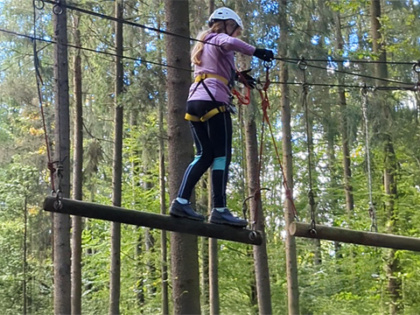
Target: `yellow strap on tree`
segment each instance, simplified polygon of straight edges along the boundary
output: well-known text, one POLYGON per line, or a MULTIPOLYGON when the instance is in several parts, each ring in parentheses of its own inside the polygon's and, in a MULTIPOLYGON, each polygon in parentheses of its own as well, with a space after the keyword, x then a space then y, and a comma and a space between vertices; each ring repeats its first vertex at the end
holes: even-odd
POLYGON ((202 73, 204 74, 200 74, 195 77, 195 83, 197 83, 208 78, 211 78, 216 79, 222 82, 226 85, 228 85, 229 81, 225 78, 222 76, 216 74, 208 73, 202 73))
POLYGON ((186 113, 184 119, 185 117, 185 120, 196 122, 204 122, 208 120, 219 113, 222 113, 226 111, 227 110, 226 106, 219 106, 221 107, 217 107, 211 110, 201 117, 199 117, 186 113))

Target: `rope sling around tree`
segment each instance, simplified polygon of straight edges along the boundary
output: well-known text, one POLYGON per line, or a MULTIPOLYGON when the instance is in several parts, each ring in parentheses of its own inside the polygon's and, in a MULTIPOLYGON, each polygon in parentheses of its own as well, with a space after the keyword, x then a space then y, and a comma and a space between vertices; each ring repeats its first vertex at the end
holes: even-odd
MULTIPOLYGON (((362 89, 363 114, 365 122, 365 129, 367 145, 368 173, 369 203, 369 212, 371 219, 371 232, 359 231, 348 229, 328 226, 316 224, 315 219, 315 205, 311 182, 312 178, 310 175, 310 189, 308 195, 311 208, 311 223, 291 222, 288 229, 291 236, 342 242, 361 245, 396 249, 403 250, 407 250, 420 252, 420 239, 418 238, 403 236, 381 233, 377 233, 376 212, 373 205, 372 190, 372 184, 370 164, 370 154, 368 125, 367 112, 367 89, 362 89)), ((303 89, 303 102, 306 113, 306 120, 308 112, 306 101, 307 91, 305 85, 305 71, 306 69, 304 59, 298 66, 303 72, 304 76, 303 89)), ((312 155, 310 144, 309 134, 307 135, 308 153, 308 162, 309 168, 312 168, 310 156, 312 155)), ((306 121, 307 134, 309 130, 309 125, 306 121)))

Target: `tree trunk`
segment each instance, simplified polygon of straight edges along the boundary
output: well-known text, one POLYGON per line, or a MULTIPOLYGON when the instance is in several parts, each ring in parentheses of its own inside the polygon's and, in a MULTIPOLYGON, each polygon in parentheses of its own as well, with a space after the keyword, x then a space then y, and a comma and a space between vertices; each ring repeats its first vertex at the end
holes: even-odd
MULTIPOLYGON (((77 50, 74 59, 74 88, 75 106, 74 119, 75 117, 73 135, 74 139, 73 166, 73 199, 82 200, 82 191, 83 147, 83 112, 82 89, 82 72, 80 50, 77 50)), ((81 273, 82 247, 82 218, 78 216, 72 216, 72 239, 71 284, 71 310, 73 315, 82 314, 81 305, 81 297, 82 277, 81 273)), ((76 46, 81 46, 79 23, 80 17, 75 14, 73 18, 74 36, 74 41, 76 46)))
MULTIPOLYGON (((210 315, 218 315, 220 312, 220 298, 219 294, 218 271, 218 239, 214 238, 209 238, 208 246, 209 256, 209 311, 210 315)), ((208 214, 210 214, 212 206, 212 199, 211 201, 212 194, 211 189, 208 189, 208 214)), ((208 182, 207 186, 212 188, 211 176, 208 176, 208 182)))
POLYGON ((23 315, 29 314, 28 313, 28 309, 27 284, 27 279, 28 277, 27 273, 28 267, 27 255, 28 251, 27 252, 28 246, 28 211, 27 196, 25 196, 24 203, 24 225, 23 246, 23 275, 22 294, 23 300, 22 298, 23 306, 23 315))
MULTIPOLYGON (((165 156, 164 154, 165 150, 164 137, 165 139, 164 128, 164 100, 160 98, 159 105, 159 171, 160 193, 160 211, 162 215, 166 214, 166 188, 165 173, 166 175, 165 166, 165 156)), ((162 314, 165 315, 169 314, 169 307, 168 284, 168 273, 167 244, 167 233, 164 229, 161 232, 161 269, 162 303, 162 314)))
MULTIPOLYGON (((260 104, 260 99, 256 102, 252 102, 248 107, 245 123, 246 162, 248 189, 248 194, 255 197, 250 200, 250 205, 251 213, 250 217, 255 229, 261 232, 263 239, 261 246, 253 246, 253 252, 256 286, 258 302, 259 314, 272 314, 271 299, 271 293, 269 272, 268 261, 267 248, 265 240, 265 218, 263 212, 261 197, 260 173, 260 169, 254 166, 260 165, 259 156, 259 150, 257 136, 257 130, 255 118, 255 113, 259 110, 256 104, 260 104)), ((250 65, 250 58, 238 58, 239 70, 249 69, 250 65)), ((246 17, 246 4, 242 1, 236 3, 236 9, 240 16, 246 17)), ((246 41, 247 34, 245 32, 244 36, 246 41)))
POLYGON ((210 238, 209 241, 209 289, 210 311, 210 315, 216 315, 220 314, 219 290, 218 279, 218 240, 214 238, 210 238))
MULTIPOLYGON (((290 190, 290 199, 286 197, 285 204, 285 223, 287 228, 294 219, 293 205, 291 200, 293 197, 293 173, 291 135, 291 112, 289 100, 289 90, 287 84, 280 84, 281 94, 282 118, 283 147, 283 164, 285 175, 284 179, 287 183, 290 190)), ((299 314, 299 292, 297 270, 296 239, 287 232, 286 241, 286 265, 288 289, 288 309, 289 315, 295 315, 299 314)), ((288 29, 287 16, 287 10, 288 0, 281 0, 280 5, 279 23, 282 30, 279 43, 280 51, 280 58, 287 58, 288 29)), ((288 70, 286 62, 281 62, 280 65, 281 70, 280 75, 280 82, 288 82, 288 70)))
MULTIPOLYGON (((115 37, 116 55, 115 64, 116 70, 114 103, 115 101, 114 126, 114 140, 113 169, 112 180, 113 184, 112 191, 113 191, 112 200, 113 206, 121 206, 122 184, 122 155, 123 133, 123 107, 120 100, 123 90, 123 67, 122 63, 123 45, 123 24, 120 22, 115 22, 115 37)), ((119 307, 120 299, 120 286, 121 260, 120 256, 121 244, 121 223, 111 222, 111 256, 110 279, 110 296, 109 315, 115 315, 120 313, 119 307)), ((123 0, 117 0, 115 3, 115 16, 118 20, 123 18, 123 0)))
POLYGON ((215 8, 215 1, 213 0, 209 0, 209 16, 214 12, 215 8))
MULTIPOLYGON (((202 303, 201 301, 202 309, 202 314, 205 315, 209 314, 210 297, 209 286, 209 269, 210 257, 209 259, 210 251, 210 239, 204 236, 201 240, 201 275, 202 303)), ((200 181, 201 185, 201 193, 199 205, 200 205, 200 213, 207 214, 211 208, 210 200, 212 196, 210 195, 211 189, 208 189, 209 185, 207 185, 207 180, 212 176, 203 176, 202 180, 200 181)))
MULTIPOLYGON (((263 242, 261 246, 254 246, 253 249, 254 263, 257 293, 259 310, 259 314, 272 314, 271 303, 271 295, 268 262, 267 249, 265 239, 265 227, 264 220, 265 220, 262 209, 260 181, 258 177, 260 176, 258 167, 253 167, 251 166, 259 165, 258 156, 259 149, 258 148, 256 126, 255 120, 252 113, 245 124, 246 144, 248 177, 249 192, 254 198, 250 199, 250 205, 252 222, 255 222, 255 229, 262 232, 263 242)), ((256 111, 256 108, 250 104, 248 108, 249 111, 256 111)))
MULTIPOLYGON (((348 129, 348 125, 346 111, 347 105, 344 87, 340 87, 345 84, 343 76, 338 73, 338 83, 340 86, 338 89, 338 100, 340 107, 341 146, 342 150, 343 158, 342 164, 343 163, 344 190, 346 199, 346 208, 349 218, 352 216, 354 207, 353 188, 352 189, 351 179, 350 154, 348 129)), ((334 16, 336 31, 336 42, 335 47, 338 51, 342 51, 344 44, 341 29, 341 20, 339 12, 335 12, 334 16)), ((338 70, 343 72, 343 65, 339 61, 338 66, 338 70)))
MULTIPOLYGON (((395 203, 397 196, 397 183, 396 179, 397 165, 397 161, 390 131, 392 117, 391 113, 392 109, 388 103, 388 98, 381 98, 381 104, 376 105, 382 110, 380 127, 380 131, 383 135, 384 145, 384 154, 385 158, 384 165, 384 189, 386 197, 385 206, 388 220, 387 227, 387 232, 393 234, 396 229, 396 214, 395 203)), ((391 301, 389 305, 389 311, 391 315, 397 314, 403 311, 403 306, 401 292, 402 292, 401 281, 398 275, 400 268, 400 264, 399 259, 396 255, 396 250, 391 249, 388 253, 386 260, 385 270, 388 278, 388 284, 387 288, 391 301)), ((375 64, 375 75, 380 78, 387 78, 388 74, 386 62, 386 48, 380 31, 381 5, 380 0, 371 0, 371 25, 372 47, 373 52, 379 56, 380 63, 375 64)))
MULTIPOLYGON (((168 120, 168 131, 169 141, 168 145, 169 159, 169 187, 171 200, 175 199, 178 188, 182 180, 183 172, 193 157, 192 140, 188 126, 183 118, 185 111, 185 105, 191 80, 190 65, 190 44, 188 39, 171 36, 165 36, 167 63, 179 69, 168 67, 167 72, 168 120)), ((200 307, 199 273, 198 264, 198 244, 196 236, 177 233, 171 233, 171 258, 174 310, 174 314, 200 314, 200 307)), ((167 31, 189 37, 189 13, 188 0, 165 0, 167 31)))
MULTIPOLYGON (((53 14, 55 40, 57 43, 54 48, 55 111, 55 159, 59 164, 56 180, 56 188, 61 197, 70 197, 70 153, 69 100, 68 65, 67 40, 67 21, 66 0, 61 2, 61 14, 53 14)), ((71 314, 71 295, 70 228, 70 219, 69 215, 61 214, 54 214, 53 230, 54 282, 54 314, 71 314)))

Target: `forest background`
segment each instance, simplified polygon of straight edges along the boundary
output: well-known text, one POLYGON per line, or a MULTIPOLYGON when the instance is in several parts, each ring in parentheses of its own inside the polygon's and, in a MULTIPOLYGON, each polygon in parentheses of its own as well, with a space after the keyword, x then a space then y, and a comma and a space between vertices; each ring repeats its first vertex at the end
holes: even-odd
MULTIPOLYGON (((312 214, 318 223, 366 231, 376 229, 380 232, 420 237, 420 151, 419 140, 420 2, 415 0, 389 1, 381 0, 207 1, 189 0, 190 33, 193 38, 205 25, 211 6, 228 6, 238 11, 246 24, 243 38, 256 46, 273 49, 276 57, 270 68, 269 114, 278 148, 283 140, 281 113, 286 84, 291 110, 294 203, 300 220, 310 222, 312 214), (311 188, 315 195, 316 213, 312 212, 307 192, 311 188), (379 5, 380 11, 372 20, 373 4, 379 5), (287 28, 281 28, 280 16, 286 16, 287 28), (288 34, 287 42, 279 40, 283 32, 288 34), (312 165, 308 165, 308 151, 312 156, 312 165)), ((51 191, 43 124, 38 96, 32 37, 37 37, 37 52, 48 144, 54 146, 54 59, 53 6, 51 2, 3 0, 0 5, 0 309, 5 313, 52 314, 53 307, 52 219, 42 208, 43 200, 51 191)), ((167 172, 162 177, 162 157, 167 145, 166 73, 168 69, 164 33, 150 29, 165 30, 164 1, 142 1, 124 0, 123 17, 147 28, 124 24, 124 88, 120 100, 124 103, 122 205, 127 208, 156 213, 162 212, 161 192, 166 192, 167 172)), ((420 309, 420 257, 412 252, 296 239, 300 312, 306 314, 418 314, 420 309)), ((74 57, 80 56, 82 73, 83 127, 83 200, 111 205, 113 167, 115 56, 113 22, 98 15, 114 16, 114 1, 81 1, 70 3, 97 15, 68 10, 69 62, 71 112, 75 112, 74 57)), ((162 278, 162 244, 160 231, 124 225, 121 229, 121 268, 120 309, 122 314, 153 314, 162 312, 163 282, 172 282, 162 278)), ((267 137, 264 142, 261 177, 262 197, 273 314, 288 313, 284 208, 285 196, 282 171, 273 145, 267 137)), ((83 220, 82 243, 82 307, 84 315, 108 313, 111 228, 109 221, 83 220)), ((259 312, 253 267, 252 247, 227 241, 218 241, 218 275, 221 314, 254 314, 259 312)), ((258 92, 253 91, 251 107, 240 107, 234 122, 234 150, 229 187, 229 207, 240 215, 247 192, 245 129, 250 108, 256 111, 257 137, 261 141, 262 117, 258 92)), ((211 306, 208 290, 208 239, 199 239, 201 311, 209 314, 211 306)), ((196 189, 197 210, 207 212, 207 178, 196 189)), ((264 64, 252 59, 253 75, 265 80, 264 64)))

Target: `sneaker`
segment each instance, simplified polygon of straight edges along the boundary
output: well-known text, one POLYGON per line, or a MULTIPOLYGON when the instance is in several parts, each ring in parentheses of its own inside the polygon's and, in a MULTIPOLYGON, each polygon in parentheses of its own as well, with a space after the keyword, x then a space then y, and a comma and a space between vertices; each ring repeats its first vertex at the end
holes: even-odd
POLYGON ((169 214, 174 217, 185 218, 186 218, 199 221, 204 221, 205 219, 206 218, 202 215, 194 211, 191 206, 191 203, 183 204, 179 203, 177 200, 173 200, 172 204, 171 205, 169 214))
POLYGON ((241 219, 232 215, 228 208, 224 208, 224 209, 223 213, 215 209, 212 210, 210 219, 210 223, 218 224, 222 224, 234 226, 239 227, 246 227, 248 223, 246 219, 241 219))

